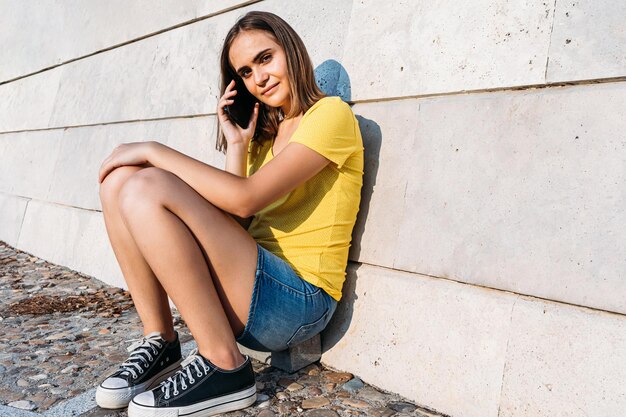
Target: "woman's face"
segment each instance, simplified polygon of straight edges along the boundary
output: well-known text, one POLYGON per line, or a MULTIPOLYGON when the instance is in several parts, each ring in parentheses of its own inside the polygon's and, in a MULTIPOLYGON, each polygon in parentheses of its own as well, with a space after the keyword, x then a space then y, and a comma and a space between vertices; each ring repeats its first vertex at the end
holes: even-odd
POLYGON ((290 104, 290 87, 286 57, 283 49, 268 32, 257 30, 250 30, 239 33, 232 43, 229 52, 229 57, 231 64, 237 73, 243 80, 248 90, 260 101, 271 107, 281 107, 286 114, 290 104))

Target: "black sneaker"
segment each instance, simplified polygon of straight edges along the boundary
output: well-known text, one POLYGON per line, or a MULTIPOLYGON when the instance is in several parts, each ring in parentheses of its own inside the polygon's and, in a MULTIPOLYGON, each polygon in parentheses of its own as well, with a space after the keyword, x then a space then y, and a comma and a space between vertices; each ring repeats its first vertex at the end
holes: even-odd
POLYGON ((149 417, 170 416, 205 417, 245 408, 253 404, 256 400, 256 382, 250 358, 246 355, 246 361, 239 367, 232 370, 225 370, 218 367, 202 356, 195 349, 181 364, 181 368, 178 372, 161 383, 160 386, 135 396, 129 404, 128 417, 149 417))
POLYGON ((131 353, 128 359, 120 365, 116 371, 110 375, 96 388, 96 402, 101 408, 114 409, 126 407, 134 396, 156 386, 166 378, 174 373, 179 367, 182 358, 180 344, 177 331, 175 340, 171 342, 166 341, 159 332, 153 332, 130 345, 127 349, 131 353))

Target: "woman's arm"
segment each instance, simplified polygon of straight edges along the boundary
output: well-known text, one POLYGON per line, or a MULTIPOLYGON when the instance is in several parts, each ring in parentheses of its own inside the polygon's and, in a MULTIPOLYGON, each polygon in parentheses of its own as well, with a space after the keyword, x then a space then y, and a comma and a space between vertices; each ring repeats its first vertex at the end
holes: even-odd
POLYGON ((237 92, 234 88, 236 83, 233 79, 226 87, 224 93, 218 103, 218 121, 222 130, 223 138, 227 143, 226 162, 225 170, 239 176, 246 177, 247 159, 248 146, 255 132, 259 111, 259 103, 255 103, 247 128, 242 128, 232 121, 225 110, 226 105, 233 104, 237 92))
POLYGON ((299 143, 290 143, 274 158, 250 177, 242 177, 214 167, 204 163, 157 142, 153 143, 147 159, 153 165, 171 172, 176 175, 188 184, 207 200, 222 210, 243 218, 251 216, 263 208, 275 201, 318 173, 328 164, 329 160, 306 146, 299 143))
MULTIPOLYGON (((225 171, 229 172, 232 174, 242 177, 247 177, 247 149, 243 143, 234 143, 227 146, 226 155, 225 171)), ((242 218, 234 214, 230 214, 246 231, 252 220, 252 216, 246 218, 242 218)))
POLYGON ((242 177, 247 177, 247 171, 246 173, 247 163, 247 149, 243 143, 237 143, 235 144, 230 144, 227 146, 226 157, 225 170, 235 175, 242 177))

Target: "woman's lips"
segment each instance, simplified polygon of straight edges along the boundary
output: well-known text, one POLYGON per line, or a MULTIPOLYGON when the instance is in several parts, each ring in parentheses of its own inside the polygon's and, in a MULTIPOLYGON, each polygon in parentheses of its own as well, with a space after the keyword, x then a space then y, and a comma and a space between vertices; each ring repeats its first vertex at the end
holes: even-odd
POLYGON ((263 95, 266 96, 264 95, 272 94, 276 89, 279 83, 276 84, 261 94, 263 95))

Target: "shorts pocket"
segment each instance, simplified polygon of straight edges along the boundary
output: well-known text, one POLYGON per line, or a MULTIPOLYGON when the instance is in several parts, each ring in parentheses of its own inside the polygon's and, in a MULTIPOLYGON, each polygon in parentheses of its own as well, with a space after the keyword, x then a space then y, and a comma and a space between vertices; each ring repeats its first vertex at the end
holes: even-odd
POLYGON ((291 347, 307 340, 323 330, 326 325, 330 309, 327 309, 325 313, 317 320, 309 324, 303 325, 299 327, 287 343, 287 347, 291 347))

